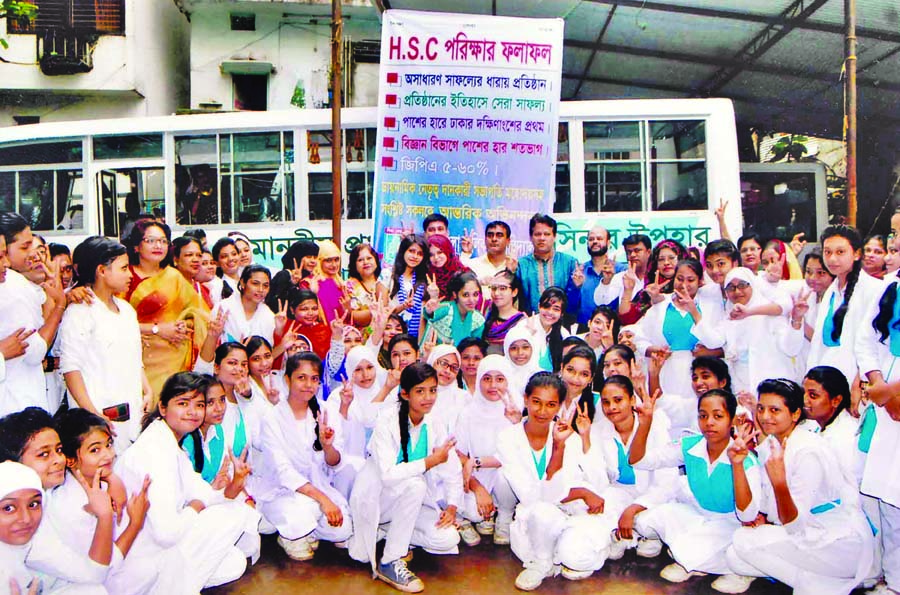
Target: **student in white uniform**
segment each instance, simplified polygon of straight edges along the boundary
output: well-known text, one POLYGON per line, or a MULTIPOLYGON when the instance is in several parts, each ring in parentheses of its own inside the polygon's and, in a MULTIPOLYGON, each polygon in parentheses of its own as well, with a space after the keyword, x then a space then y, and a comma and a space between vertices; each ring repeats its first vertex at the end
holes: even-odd
MULTIPOLYGON (((591 428, 593 446, 601 452, 610 485, 600 493, 604 500, 604 515, 613 519, 616 524, 610 549, 609 559, 620 559, 628 548, 637 546, 637 555, 643 557, 655 557, 661 551, 661 542, 656 539, 642 539, 634 529, 636 515, 650 507, 664 503, 671 486, 679 479, 675 468, 651 470, 635 469, 628 461, 628 452, 639 425, 636 412, 637 398, 633 384, 628 377, 621 375, 612 375, 604 381, 600 395, 600 405, 603 416, 598 416, 591 428)), ((660 418, 661 414, 657 413, 648 438, 648 449, 653 450, 663 447, 670 442, 667 424, 660 418)))
POLYGON ((694 350, 699 344, 711 350, 723 346, 724 340, 720 317, 716 315, 721 306, 699 298, 698 293, 703 277, 703 268, 697 260, 684 260, 677 264, 674 280, 674 293, 663 295, 663 300, 650 308, 635 328, 636 352, 649 358, 653 356, 663 358, 659 381, 663 396, 658 405, 668 416, 672 424, 673 436, 694 425, 694 416, 684 414, 688 409, 679 400, 693 400, 690 370, 694 350))
POLYGON ((471 399, 464 389, 459 387, 457 378, 461 363, 459 352, 453 345, 446 345, 442 344, 434 347, 428 355, 427 363, 436 369, 438 377, 438 398, 430 413, 433 418, 443 420, 449 433, 453 434, 461 410, 471 399))
POLYGON ((4 512, 0 521, 0 582, 3 586, 3 592, 36 594, 42 592, 48 595, 104 595, 108 592, 100 585, 70 585, 60 588, 47 587, 43 582, 26 564, 26 558, 35 545, 33 539, 42 522, 43 510, 43 499, 40 479, 36 472, 27 466, 11 461, 0 463, 0 504, 4 512))
POLYGON ((523 395, 525 386, 532 375, 542 370, 539 363, 541 346, 529 328, 527 324, 520 324, 509 331, 504 339, 504 354, 510 363, 513 375, 513 382, 516 386, 516 391, 523 395))
MULTIPOLYGON (((862 416, 858 446, 865 455, 860 491, 866 496, 877 499, 879 518, 871 521, 880 528, 882 552, 882 567, 885 584, 876 588, 875 593, 900 593, 900 469, 895 458, 900 450, 900 356, 900 301, 898 297, 898 284, 896 276, 884 281, 885 287, 879 300, 871 305, 864 319, 871 322, 861 327, 857 334, 857 351, 860 374, 868 380, 867 396, 871 401, 862 416)), ((895 221, 900 215, 892 216, 892 228, 896 230, 900 223, 895 221)))
MULTIPOLYGON (((799 355, 803 342, 802 328, 798 325, 795 329, 784 315, 766 315, 733 319, 727 316, 722 320, 725 338, 725 358, 728 362, 735 393, 742 391, 754 392, 756 387, 764 378, 779 377, 792 378, 795 370, 792 358, 799 355)), ((749 269, 738 267, 726 274, 724 288, 728 301, 726 312, 730 314, 737 308, 754 309, 771 303, 753 286, 756 281, 749 269)))
POLYGON ((608 555, 610 542, 610 527, 602 515, 604 504, 597 487, 593 486, 584 471, 586 459, 581 439, 570 424, 557 417, 567 390, 566 385, 558 375, 541 371, 530 379, 525 390, 527 417, 523 422, 503 431, 497 439, 497 448, 502 472, 519 502, 511 528, 511 548, 525 567, 514 582, 517 589, 530 591, 538 588, 545 578, 561 575, 570 580, 585 579, 603 566, 608 555))
POLYGON ((840 463, 844 472, 858 483, 861 479, 863 456, 858 448, 860 420, 850 415, 850 389, 846 377, 836 368, 829 366, 818 366, 809 370, 804 377, 802 385, 804 390, 804 420, 800 422, 799 426, 811 432, 820 434, 831 448, 835 457, 840 463))
MULTIPOLYGON (((43 523, 31 542, 26 561, 28 568, 40 578, 45 589, 51 592, 64 588, 69 592, 107 593, 102 586, 110 569, 109 562, 105 560, 99 544, 111 542, 110 526, 100 527, 97 535, 98 551, 89 552, 84 549, 71 549, 66 545, 50 523, 43 523)), ((66 459, 51 417, 43 409, 31 407, 0 419, 0 460, 11 460, 27 466, 37 473, 44 491, 42 507, 46 510, 51 505, 55 491, 64 481, 66 472, 66 459)), ((117 498, 118 506, 124 507, 124 497, 117 498)))
POLYGON ((129 499, 121 520, 117 524, 110 496, 103 487, 113 478, 113 470, 116 454, 107 421, 84 409, 76 408, 57 414, 56 422, 69 470, 66 481, 55 490, 51 502, 45 509, 44 523, 51 524, 62 543, 75 551, 94 551, 100 547, 96 535, 101 529, 109 535, 102 542, 103 554, 110 560, 109 571, 103 584, 109 592, 124 595, 136 595, 148 593, 170 593, 174 582, 170 575, 182 567, 181 554, 174 548, 150 559, 131 554, 132 546, 143 528, 149 504, 147 493, 151 480, 146 476, 142 489, 129 499))
POLYGON ((206 378, 190 372, 179 372, 170 377, 163 386, 157 411, 145 420, 146 426, 136 441, 117 461, 116 470, 121 476, 129 493, 137 493, 142 489, 145 476, 153 478, 148 491, 150 505, 145 526, 133 547, 138 556, 154 556, 174 546, 188 562, 182 576, 182 585, 185 593, 198 593, 201 589, 235 581, 243 575, 247 565, 246 558, 257 555, 259 514, 244 503, 244 498, 228 499, 227 494, 239 493, 248 471, 241 460, 232 456, 233 475, 226 492, 215 490, 194 471, 188 458, 179 446, 185 436, 200 427, 204 419, 206 378))
MULTIPOLYGON (((763 380, 758 389, 757 422, 768 436, 758 447, 759 459, 765 470, 763 477, 763 496, 760 506, 761 516, 753 526, 740 528, 733 536, 733 545, 727 552, 728 565, 734 573, 746 577, 772 577, 788 585, 799 595, 811 594, 844 595, 857 587, 870 569, 874 548, 873 536, 860 507, 856 482, 845 474, 826 443, 819 436, 796 428, 803 414, 803 389, 789 379, 763 380)), ((744 579, 744 589, 735 581, 728 593, 740 593, 748 587, 750 579, 744 579)))
POLYGON ((460 524, 460 536, 467 545, 477 545, 481 540, 480 535, 493 535, 493 543, 499 545, 509 545, 510 528, 517 499, 499 469, 500 461, 497 455, 497 437, 503 430, 521 421, 523 405, 522 395, 515 393, 511 383, 512 373, 508 362, 502 355, 488 355, 479 364, 476 383, 478 390, 472 401, 467 404, 460 414, 456 427, 457 449, 463 467, 464 499, 461 515, 464 520, 460 524))
POLYGON ((279 532, 278 543, 292 559, 302 561, 311 559, 320 539, 342 544, 350 537, 352 527, 348 504, 342 491, 348 491, 356 470, 343 461, 341 436, 329 422, 329 414, 321 409, 316 397, 322 379, 323 365, 317 354, 304 352, 289 357, 286 363, 285 375, 288 391, 288 397, 279 403, 266 419, 262 437, 263 456, 261 475, 260 510, 279 532), (341 491, 337 487, 342 482, 347 485, 341 491))
POLYGON ((250 400, 258 398, 266 404, 273 405, 278 403, 283 396, 284 384, 280 369, 277 371, 273 369, 274 358, 272 345, 264 338, 260 336, 252 336, 246 343, 248 358, 248 369, 253 395, 250 400))
POLYGON ((131 277, 126 247, 105 237, 95 236, 84 241, 76 252, 80 286, 88 287, 94 296, 93 301, 74 304, 68 308, 61 324, 57 344, 60 351, 60 368, 65 378, 70 407, 81 407, 113 423, 117 451, 122 452, 138 437, 142 412, 151 405, 152 393, 143 371, 141 335, 136 313, 128 302, 117 297, 128 289, 131 277))
POLYGON ((713 589, 727 589, 732 581, 747 582, 732 575, 725 559, 725 551, 731 544, 732 533, 744 523, 755 520, 758 513, 760 486, 760 470, 755 458, 748 450, 752 431, 746 424, 736 428, 737 437, 732 440, 732 427, 737 407, 736 399, 731 393, 714 388, 701 396, 698 402, 698 421, 702 434, 687 437, 651 451, 646 448, 653 420, 655 397, 647 398, 638 409, 639 425, 629 450, 629 461, 636 469, 649 470, 685 466, 686 480, 671 486, 672 492, 667 503, 652 507, 636 516, 635 525, 638 534, 648 539, 658 539, 667 545, 675 562, 665 567, 659 575, 669 582, 682 583, 693 577, 708 574, 722 575, 713 582, 713 589))
POLYGON ((386 405, 372 402, 386 384, 388 373, 379 365, 377 352, 371 347, 364 345, 352 347, 346 357, 345 368, 348 378, 341 388, 339 394, 333 394, 326 403, 324 409, 328 412, 330 424, 340 431, 343 441, 342 457, 360 471, 365 461, 367 444, 370 439, 379 410, 386 405))
POLYGON ((369 447, 371 456, 362 472, 357 478, 351 498, 351 508, 355 521, 354 534, 350 542, 350 556, 359 561, 370 562, 377 577, 403 592, 422 592, 424 583, 407 568, 405 559, 411 546, 418 546, 433 554, 457 554, 460 537, 454 525, 458 509, 462 502, 462 470, 455 450, 456 440, 448 436, 442 424, 432 422, 430 412, 437 397, 437 372, 426 363, 416 362, 405 367, 400 378, 400 401, 397 412, 388 407, 379 417, 369 447), (387 523, 384 550, 380 562, 376 560, 375 547, 380 525, 387 523))
MULTIPOLYGON (((264 302, 269 292, 271 274, 266 267, 259 265, 251 265, 244 268, 238 284, 238 291, 220 302, 218 309, 228 313, 223 336, 224 341, 243 342, 255 335, 261 336, 273 345, 277 322, 275 315, 264 302)), ((283 328, 286 321, 286 308, 281 314, 280 328, 283 328)))
POLYGON ((872 277, 862 271, 861 258, 862 240, 857 230, 849 226, 837 225, 826 228, 821 236, 825 265, 836 278, 825 293, 819 306, 806 368, 822 365, 829 365, 839 369, 846 376, 854 394, 858 394, 861 375, 857 362, 856 334, 868 330, 873 319, 867 315, 873 304, 877 302, 883 289, 883 282, 872 277))
POLYGON ((0 337, 7 337, 22 331, 34 331, 24 339, 28 345, 23 355, 5 361, 5 375, 0 385, 0 415, 16 412, 30 406, 38 406, 48 411, 52 409, 47 396, 43 362, 49 346, 53 341, 66 306, 66 298, 58 279, 49 279, 41 286, 36 285, 21 274, 32 269, 35 264, 35 240, 25 219, 15 212, 0 212, 0 235, 4 236, 9 267, 0 278, 0 304, 3 314, 0 318, 0 337))

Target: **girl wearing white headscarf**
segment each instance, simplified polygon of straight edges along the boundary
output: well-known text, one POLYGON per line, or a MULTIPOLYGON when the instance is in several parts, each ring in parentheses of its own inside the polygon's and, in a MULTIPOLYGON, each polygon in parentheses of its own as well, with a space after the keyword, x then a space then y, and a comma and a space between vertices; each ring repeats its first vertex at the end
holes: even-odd
MULTIPOLYGON (((786 378, 796 380, 793 358, 799 355, 803 344, 802 330, 792 328, 786 316, 753 316, 737 320, 724 316, 723 321, 725 337, 725 358, 729 365, 734 393, 745 391, 755 394, 758 383, 767 378, 786 378)), ((730 312, 737 304, 746 309, 764 305, 769 302, 760 292, 755 291, 755 285, 758 281, 750 270, 743 267, 736 267, 727 274, 724 285, 727 300, 726 313, 730 312)))
POLYGON ((42 513, 42 487, 40 477, 30 468, 17 462, 7 461, 0 464, 0 504, 4 507, 24 508, 24 516, 12 525, 0 527, 0 588, 7 589, 13 580, 24 594, 32 580, 37 580, 26 567, 25 560, 31 545, 31 541, 40 524, 42 513))
POLYGON ((434 347, 427 358, 427 363, 436 369, 438 382, 438 396, 431 412, 432 417, 442 421, 449 431, 452 435, 460 412, 471 399, 465 390, 458 387, 457 377, 461 363, 460 354, 454 346, 441 344, 434 347))
POLYGON ((509 544, 509 529, 517 501, 508 483, 499 471, 500 461, 497 457, 497 436, 504 430, 518 423, 522 418, 523 396, 515 387, 512 370, 508 361, 502 356, 494 354, 484 358, 478 367, 475 398, 461 411, 456 425, 457 451, 463 464, 464 498, 460 513, 465 520, 460 526, 461 535, 466 539, 465 531, 472 528, 471 522, 477 523, 477 532, 486 535, 493 533, 494 543, 500 545, 509 544), (492 521, 496 511, 496 524, 492 521))
POLYGON ((543 345, 535 337, 526 325, 519 325, 508 332, 504 340, 504 353, 511 366, 513 380, 518 394, 524 394, 525 386, 532 375, 542 370, 539 360, 543 345))

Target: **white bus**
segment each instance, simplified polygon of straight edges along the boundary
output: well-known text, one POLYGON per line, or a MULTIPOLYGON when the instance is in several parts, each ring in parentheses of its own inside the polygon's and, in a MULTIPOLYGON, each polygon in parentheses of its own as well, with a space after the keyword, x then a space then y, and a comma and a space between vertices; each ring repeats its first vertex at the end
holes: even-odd
MULTIPOLYGON (((250 236, 258 262, 280 267, 280 256, 294 240, 330 238, 332 211, 330 110, 294 110, 277 112, 239 112, 40 124, 0 129, 0 209, 19 211, 46 240, 73 246, 89 235, 119 236, 130 221, 147 212, 167 221, 176 236, 189 227, 204 227, 211 241, 235 229, 250 236), (216 196, 218 207, 197 212, 197 193, 216 196)), ((698 247, 720 236, 714 212, 721 199, 727 200, 726 221, 733 238, 741 231, 740 181, 734 114, 731 102, 723 99, 675 99, 566 102, 561 103, 554 214, 560 225, 559 248, 585 258, 587 231, 595 221, 610 229, 614 246, 631 233, 646 233, 655 241, 667 237, 698 247)), ((346 249, 371 240, 374 190, 376 108, 344 108, 341 170, 344 183, 341 244, 346 249)), ((520 251, 527 246, 527 238, 514 238, 520 251)))

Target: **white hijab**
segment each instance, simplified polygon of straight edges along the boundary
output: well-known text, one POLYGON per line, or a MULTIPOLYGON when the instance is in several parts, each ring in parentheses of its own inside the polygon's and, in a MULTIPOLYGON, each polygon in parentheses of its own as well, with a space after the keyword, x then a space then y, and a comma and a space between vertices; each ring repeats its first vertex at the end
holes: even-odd
MULTIPOLYGON (((32 581, 32 576, 25 566, 25 560, 31 545, 30 542, 23 545, 13 545, 0 542, 0 588, 7 590, 10 579, 15 579, 23 593, 27 591, 27 586, 32 581)), ((34 470, 17 462, 7 461, 0 464, 0 498, 5 498, 14 492, 21 490, 34 490, 42 494, 42 486, 40 478, 34 470)))
POLYGON ((346 354, 345 369, 352 386, 355 400, 366 403, 371 403, 372 399, 377 395, 384 383, 387 372, 379 365, 377 353, 370 347, 366 345, 356 345, 346 354), (356 384, 353 380, 353 376, 356 369, 364 362, 370 362, 375 368, 375 380, 370 387, 364 388, 356 384))
MULTIPOLYGON (((448 355, 454 355, 457 360, 457 364, 461 364, 461 357, 457 349, 453 345, 445 344, 441 344, 435 346, 431 351, 427 359, 428 364, 434 367, 439 359, 448 355)), ((456 387, 456 385, 449 385, 445 387, 438 384, 438 391, 439 393, 446 389, 456 387)))
MULTIPOLYGON (((728 339, 732 340, 732 348, 739 353, 746 351, 752 338, 758 332, 758 328, 765 320, 755 316, 737 320, 725 320, 728 327, 726 331, 728 339)), ((742 281, 749 284, 753 292, 749 301, 745 306, 749 308, 765 304, 766 300, 761 294, 758 286, 760 281, 750 270, 744 267, 735 267, 726 275, 724 287, 728 286, 732 281, 742 281)), ((733 309, 734 304, 729 300, 726 306, 726 315, 733 309)))
POLYGON ((509 364, 512 375, 507 377, 511 384, 516 385, 516 390, 520 395, 524 393, 524 388, 532 375, 543 370, 542 369, 539 362, 542 345, 538 344, 534 336, 526 327, 526 325, 518 325, 509 331, 504 339, 504 352, 506 359, 509 364), (530 360, 525 364, 520 366, 513 363, 509 356, 509 351, 512 344, 520 340, 526 340, 532 348, 532 354, 530 360))
POLYGON ((488 400, 481 391, 481 381, 485 374, 499 372, 507 379, 509 397, 516 407, 522 408, 522 395, 518 390, 517 384, 514 380, 511 365, 504 357, 497 354, 493 354, 485 357, 479 364, 476 377, 476 391, 474 399, 470 401, 461 417, 467 425, 467 446, 470 452, 486 452, 493 451, 496 447, 497 434, 512 425, 511 421, 505 417, 505 405, 502 399, 494 401, 488 400))

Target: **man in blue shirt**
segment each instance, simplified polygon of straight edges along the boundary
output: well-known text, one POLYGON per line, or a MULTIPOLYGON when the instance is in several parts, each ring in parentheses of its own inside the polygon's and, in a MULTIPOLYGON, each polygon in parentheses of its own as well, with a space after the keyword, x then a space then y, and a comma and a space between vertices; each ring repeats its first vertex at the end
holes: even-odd
POLYGON ((580 288, 584 281, 584 274, 581 266, 574 257, 555 251, 555 245, 557 230, 557 223, 550 215, 536 214, 529 221, 529 232, 533 248, 533 253, 520 258, 516 273, 523 287, 519 300, 520 308, 530 314, 537 311, 541 294, 548 288, 555 286, 565 290, 568 302, 566 312, 574 315, 578 312, 580 299, 580 288))
POLYGON ((602 226, 596 225, 590 229, 587 239, 587 248, 590 259, 584 263, 583 268, 585 279, 580 291, 580 305, 577 318, 579 325, 586 325, 590 319, 592 313, 596 306, 594 297, 596 289, 601 284, 610 285, 614 274, 623 271, 628 266, 624 263, 618 263, 610 259, 608 254, 609 242, 609 232, 602 226))

